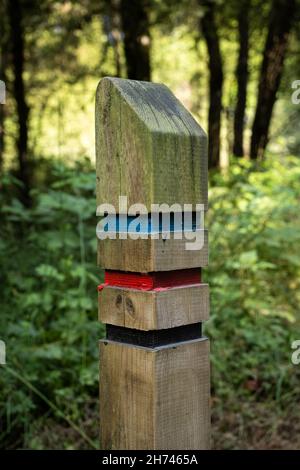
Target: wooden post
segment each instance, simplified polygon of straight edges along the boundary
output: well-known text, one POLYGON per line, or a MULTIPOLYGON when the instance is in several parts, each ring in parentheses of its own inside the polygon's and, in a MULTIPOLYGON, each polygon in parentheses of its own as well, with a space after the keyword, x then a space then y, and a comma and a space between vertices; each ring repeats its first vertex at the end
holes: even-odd
MULTIPOLYGON (((129 213, 132 220, 132 204, 144 204, 149 215, 153 204, 181 205, 192 204, 194 212, 197 203, 207 208, 207 137, 190 114, 164 85, 113 78, 103 78, 97 88, 96 107, 97 204, 108 204, 116 208, 118 221, 116 239, 105 238, 98 242, 98 264, 106 269, 105 282, 99 291, 99 319, 106 324, 106 339, 100 341, 100 420, 102 449, 147 449, 151 450, 178 449, 208 449, 210 445, 210 392, 209 341, 202 334, 202 324, 209 316, 208 285, 201 282, 200 269, 208 264, 207 232, 203 232, 204 244, 199 250, 186 250, 186 238, 178 239, 175 228, 168 239, 162 235, 160 224, 156 229, 159 236, 153 236, 153 225, 148 229, 142 238, 134 239, 124 237, 124 232, 129 231, 128 225, 121 229, 121 219, 129 213), (127 206, 119 207, 119 196, 127 196, 127 206)), ((158 212, 168 212, 164 205, 158 212)))

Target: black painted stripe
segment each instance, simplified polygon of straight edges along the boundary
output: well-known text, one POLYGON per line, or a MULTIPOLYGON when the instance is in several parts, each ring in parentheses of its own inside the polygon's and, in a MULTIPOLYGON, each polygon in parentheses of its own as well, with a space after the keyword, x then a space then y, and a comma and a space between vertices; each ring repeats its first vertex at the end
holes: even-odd
POLYGON ((202 323, 196 323, 167 329, 145 331, 118 326, 107 324, 106 327, 106 339, 123 343, 151 348, 155 348, 160 346, 202 338, 202 323))

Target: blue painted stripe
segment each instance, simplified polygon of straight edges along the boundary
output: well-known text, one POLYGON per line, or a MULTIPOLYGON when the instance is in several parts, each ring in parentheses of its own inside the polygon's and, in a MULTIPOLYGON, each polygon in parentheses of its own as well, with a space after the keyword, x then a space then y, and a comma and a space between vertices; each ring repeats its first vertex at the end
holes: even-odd
MULTIPOLYGON (((185 219, 186 227, 184 224, 184 218, 181 220, 175 220, 172 213, 170 217, 170 227, 163 224, 162 216, 151 218, 151 215, 131 216, 125 214, 117 215, 107 215, 105 218, 107 222, 104 228, 104 232, 108 232, 115 231, 115 224, 116 226, 116 232, 139 233, 160 233, 164 231, 168 231, 172 232, 179 231, 194 231, 202 227, 196 225, 196 215, 194 212, 192 215, 185 219)), ((163 223, 166 224, 167 220, 163 223)))

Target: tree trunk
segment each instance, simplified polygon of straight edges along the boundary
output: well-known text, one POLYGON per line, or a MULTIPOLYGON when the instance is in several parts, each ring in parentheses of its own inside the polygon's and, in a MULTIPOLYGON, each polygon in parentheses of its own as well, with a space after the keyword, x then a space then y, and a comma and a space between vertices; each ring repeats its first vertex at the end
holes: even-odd
POLYGON ((244 157, 244 143, 243 139, 244 133, 244 125, 246 108, 247 94, 248 72, 249 41, 249 16, 250 0, 243 0, 240 5, 240 9, 238 17, 239 45, 239 52, 236 73, 237 86, 238 86, 237 100, 234 117, 234 135, 233 152, 236 157, 244 157))
POLYGON ((14 96, 16 101, 16 105, 18 126, 18 134, 16 144, 18 154, 19 168, 19 177, 23 185, 21 199, 25 206, 30 206, 30 198, 29 191, 30 187, 29 182, 28 155, 28 123, 29 109, 26 102, 25 95, 25 86, 23 77, 24 67, 24 51, 25 47, 22 20, 22 6, 20 0, 8 1, 8 12, 10 27, 10 37, 12 56, 12 64, 14 77, 13 84, 14 96))
POLYGON ((256 111, 252 129, 251 148, 250 155, 252 159, 263 158, 268 141, 269 129, 274 105, 279 87, 283 69, 284 61, 288 44, 289 35, 292 25, 296 7, 295 0, 273 0, 270 17, 268 33, 264 53, 260 76, 256 111))
POLYGON ((126 60, 127 76, 130 79, 142 80, 149 81, 151 76, 150 63, 150 38, 148 12, 148 0, 121 0, 121 15, 124 38, 124 47, 126 60))
POLYGON ((209 84, 209 108, 208 131, 209 148, 208 152, 209 158, 208 162, 209 168, 215 168, 220 166, 220 140, 221 122, 222 100, 223 72, 221 55, 219 43, 219 38, 215 18, 215 6, 214 2, 209 0, 204 2, 199 0, 199 6, 205 6, 205 13, 201 20, 201 28, 206 42, 209 58, 209 69, 210 73, 209 84))
POLYGON ((104 15, 104 26, 110 45, 112 45, 114 53, 115 70, 115 74, 118 78, 122 76, 122 71, 120 55, 121 37, 121 33, 122 27, 121 27, 120 4, 120 0, 112 0, 106 1, 107 11, 108 15, 104 15))

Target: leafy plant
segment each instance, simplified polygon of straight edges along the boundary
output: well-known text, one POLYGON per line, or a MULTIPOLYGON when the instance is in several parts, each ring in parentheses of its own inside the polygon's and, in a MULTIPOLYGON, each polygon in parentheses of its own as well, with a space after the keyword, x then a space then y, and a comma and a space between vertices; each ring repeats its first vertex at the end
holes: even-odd
MULTIPOLYGON (((6 448, 41 448, 56 446, 63 448, 89 448, 98 446, 98 340, 103 336, 103 326, 97 322, 97 284, 102 281, 102 273, 96 266, 94 170, 85 161, 69 167, 60 162, 49 165, 40 189, 33 192, 34 205, 31 210, 25 209, 12 195, 16 180, 6 173, 3 178, 0 204, 1 226, 0 255, 0 280, 2 288, 0 300, 0 336, 7 344, 7 365, 0 368, 0 446, 6 448)), ((210 207, 207 223, 210 233, 210 266, 202 273, 211 286, 211 320, 204 326, 211 343, 214 433, 221 447, 234 447, 234 438, 228 436, 229 418, 224 422, 224 416, 237 416, 238 422, 258 421, 254 411, 258 408, 270 416, 271 421, 298 402, 300 369, 291 364, 291 341, 300 338, 300 257, 299 253, 300 237, 300 174, 299 159, 292 158, 268 161, 257 168, 248 162, 232 162, 230 172, 212 177, 210 192, 210 207)))

